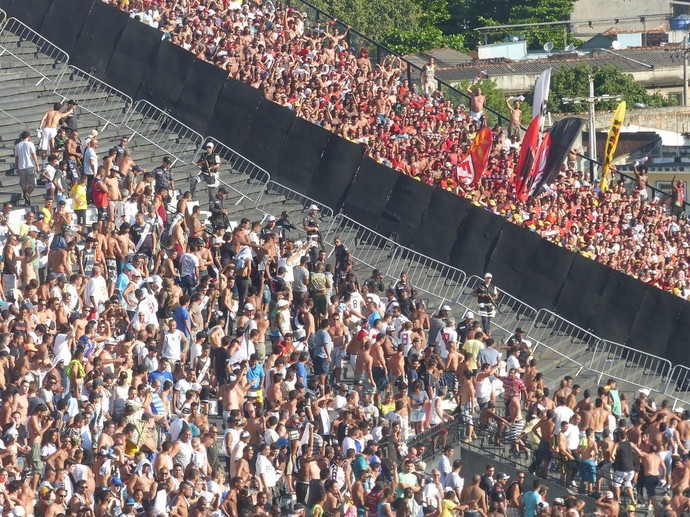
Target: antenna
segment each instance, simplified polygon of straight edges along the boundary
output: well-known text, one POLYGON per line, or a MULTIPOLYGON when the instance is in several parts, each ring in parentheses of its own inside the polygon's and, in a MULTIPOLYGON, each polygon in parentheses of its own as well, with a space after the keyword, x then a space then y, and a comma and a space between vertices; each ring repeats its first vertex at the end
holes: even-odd
POLYGON ((573 52, 575 49, 574 45, 571 43, 566 46, 564 50, 566 52, 573 52))
POLYGON ((620 50, 622 47, 621 43, 617 40, 613 40, 615 41, 612 41, 611 45, 614 50, 620 50))
POLYGON ((543 47, 546 52, 550 55, 550 53, 553 49, 554 48, 554 44, 551 42, 546 42, 543 47))

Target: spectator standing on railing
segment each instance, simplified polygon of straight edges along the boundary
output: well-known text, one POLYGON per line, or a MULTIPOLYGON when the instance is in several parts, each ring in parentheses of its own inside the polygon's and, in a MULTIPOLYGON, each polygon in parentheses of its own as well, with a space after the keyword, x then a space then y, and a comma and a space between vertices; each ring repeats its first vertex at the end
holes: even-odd
POLYGON ((193 177, 190 181, 190 191, 193 197, 198 186, 202 181, 206 184, 208 197, 210 206, 215 195, 218 184, 218 175, 220 170, 221 160, 219 154, 214 151, 214 145, 211 141, 204 145, 204 150, 197 162, 199 169, 199 174, 193 177))
POLYGON ((25 206, 31 206, 31 194, 35 188, 39 169, 39 165, 35 146, 31 139, 31 135, 29 131, 23 131, 20 136, 20 141, 14 146, 15 164, 15 168, 20 179, 20 186, 25 206))

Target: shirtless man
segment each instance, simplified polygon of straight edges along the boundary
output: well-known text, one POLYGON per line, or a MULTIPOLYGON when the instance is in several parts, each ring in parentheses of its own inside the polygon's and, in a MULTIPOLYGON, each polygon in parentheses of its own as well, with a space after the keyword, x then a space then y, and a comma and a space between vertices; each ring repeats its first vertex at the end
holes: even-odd
POLYGON ((470 95, 470 116, 471 120, 475 121, 479 121, 483 115, 484 106, 486 102, 486 98, 483 94, 481 88, 477 88, 473 92, 472 88, 472 84, 470 84, 467 89, 467 90, 470 95))
POLYGON ((107 176, 104 180, 107 189, 109 204, 109 221, 115 221, 115 214, 117 205, 122 199, 122 195, 120 189, 120 182, 119 169, 115 166, 105 170, 109 171, 107 176))
POLYGON ((27 431, 29 438, 29 445, 31 450, 29 459, 29 465, 34 473, 31 481, 33 490, 37 489, 43 467, 43 463, 41 459, 41 443, 43 435, 51 428, 49 417, 49 409, 43 404, 39 404, 27 421, 27 431))
POLYGON ((80 150, 79 132, 73 130, 70 134, 65 146, 64 157, 67 160, 72 162, 76 166, 77 162, 81 160, 83 156, 80 150))
POLYGON ((328 330, 329 333, 333 342, 332 356, 333 360, 333 374, 336 384, 340 383, 343 366, 343 362, 346 351, 346 345, 349 334, 348 330, 342 319, 342 315, 338 313, 334 313, 331 318, 332 323, 328 330))
POLYGON ((537 457, 538 464, 537 469, 537 475, 541 477, 545 478, 548 472, 548 468, 552 457, 551 444, 551 440, 554 433, 555 427, 554 411, 551 409, 540 415, 541 419, 532 429, 532 433, 539 438, 537 457))
POLYGON ((346 353, 349 357, 350 365, 353 371, 356 371, 356 363, 360 353, 363 349, 364 344, 364 340, 368 339, 367 331, 361 331, 352 336, 346 348, 346 353))
POLYGON ((370 389, 374 387, 375 383, 373 375, 373 358, 371 354, 371 343, 367 340, 363 346, 361 352, 357 355, 354 370, 355 381, 360 380, 364 382, 365 389, 370 389))
POLYGON ((385 390, 387 383, 388 370, 385 358, 383 345, 387 339, 385 335, 379 334, 376 340, 371 347, 372 366, 371 369, 376 391, 375 398, 377 404, 379 401, 380 393, 385 390))
POLYGON ((115 230, 111 230, 108 234, 106 238, 105 260, 109 287, 109 295, 112 296, 114 291, 116 281, 118 277, 118 259, 122 254, 115 230))
POLYGON ((592 493, 596 476, 596 465, 598 457, 598 446, 594 436, 594 432, 592 428, 587 428, 585 432, 585 438, 581 440, 578 449, 580 456, 581 463, 580 468, 581 482, 588 493, 592 493))
POLYGON ((644 201, 648 199, 648 192, 647 187, 649 179, 648 174, 648 170, 647 166, 643 165, 638 167, 639 162, 635 162, 633 170, 635 175, 635 192, 637 192, 640 198, 640 199, 644 201))
POLYGON ((464 380, 458 393, 458 400, 461 410, 463 423, 466 427, 466 432, 464 440, 467 443, 471 442, 475 437, 473 421, 473 416, 476 404, 476 392, 474 382, 472 382, 473 375, 471 371, 469 370, 464 372, 464 380))
POLYGON ((608 410, 604 409, 603 405, 603 401, 599 398, 595 402, 595 407, 591 413, 591 420, 590 425, 595 433, 595 437, 597 440, 601 440, 603 436, 603 431, 606 424, 608 420, 609 414, 608 410))
POLYGON ((39 123, 39 127, 41 130, 41 136, 40 147, 42 160, 45 162, 48 153, 53 151, 51 143, 56 135, 60 119, 70 115, 74 112, 75 107, 73 106, 65 112, 61 111, 62 107, 62 103, 55 103, 52 110, 47 111, 42 117, 39 123))
POLYGON ((509 121, 507 137, 513 142, 520 142, 520 128, 521 124, 522 112, 520 108, 520 100, 514 100, 511 107, 510 100, 507 99, 506 102, 508 108, 510 112, 510 121, 509 121))
POLYGON ((71 266, 70 254, 67 248, 54 248, 49 250, 48 255, 48 267, 50 271, 59 274, 69 275, 72 273, 71 266))
POLYGON ((632 448, 638 455, 641 463, 644 468, 645 477, 644 478, 644 485, 648 498, 648 510, 653 511, 657 506, 655 498, 656 494, 656 488, 660 485, 660 480, 666 478, 666 468, 663 461, 657 453, 659 449, 656 444, 651 443, 649 447, 649 452, 642 451, 636 444, 631 444, 632 448))
POLYGON ((390 376, 390 382, 394 384, 399 379, 400 379, 406 382, 405 368, 404 347, 401 343, 396 349, 393 355, 389 358, 390 376))

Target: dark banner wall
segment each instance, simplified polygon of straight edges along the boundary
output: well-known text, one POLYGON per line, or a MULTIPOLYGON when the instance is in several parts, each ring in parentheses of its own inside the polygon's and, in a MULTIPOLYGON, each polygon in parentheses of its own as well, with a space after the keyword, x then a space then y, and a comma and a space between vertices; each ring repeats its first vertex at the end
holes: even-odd
POLYGON ((96 0, 0 0, 0 8, 38 31, 70 54, 72 64, 93 74, 138 99, 146 99, 200 133, 215 138, 267 170, 275 181, 306 195, 376 231, 426 255, 464 270, 470 276, 492 271, 496 285, 536 308, 547 308, 602 337, 668 358, 674 363, 690 364, 684 345, 690 340, 690 303, 546 241, 539 236, 450 193, 422 184, 364 156, 365 147, 345 140, 295 117, 294 112, 264 99, 259 91, 226 77, 224 72, 161 38, 161 33, 129 18, 127 14, 96 0))

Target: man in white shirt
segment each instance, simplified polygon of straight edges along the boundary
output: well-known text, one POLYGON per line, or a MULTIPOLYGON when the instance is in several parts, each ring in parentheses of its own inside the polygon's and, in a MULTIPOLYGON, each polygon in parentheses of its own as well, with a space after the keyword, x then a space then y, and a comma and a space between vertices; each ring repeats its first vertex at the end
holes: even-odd
POLYGON ((101 269, 99 265, 94 265, 92 271, 92 275, 87 283, 84 294, 85 306, 91 307, 98 312, 101 305, 108 300, 108 290, 106 280, 101 274, 101 269))
POLYGON ((454 453, 454 448, 450 445, 445 445, 443 453, 438 462, 438 469, 440 476, 440 481, 442 486, 445 486, 446 481, 447 477, 452 471, 452 467, 450 459, 454 453))
POLYGON ((15 160, 15 168, 20 178, 20 185, 26 206, 30 206, 31 202, 30 197, 36 185, 36 180, 39 168, 35 145, 30 141, 31 135, 29 131, 23 131, 20 136, 21 140, 14 148, 15 160))
POLYGON ((256 474, 260 482, 260 490, 269 494, 269 502, 273 503, 275 488, 277 483, 278 475, 275 468, 274 463, 278 450, 278 445, 271 446, 264 444, 262 447, 256 460, 256 474))

